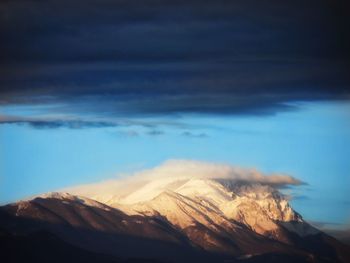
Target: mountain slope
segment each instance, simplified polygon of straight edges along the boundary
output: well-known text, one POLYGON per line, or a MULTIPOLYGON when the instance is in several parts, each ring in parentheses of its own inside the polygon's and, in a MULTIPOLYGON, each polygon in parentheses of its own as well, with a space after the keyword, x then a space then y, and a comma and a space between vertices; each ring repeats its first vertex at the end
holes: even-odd
POLYGON ((218 178, 213 179, 183 176, 179 177, 169 177, 156 180, 129 181, 123 184, 112 184, 116 191, 101 192, 101 185, 96 186, 92 185, 81 189, 70 189, 70 193, 50 193, 32 199, 11 204, 0 208, 0 224, 10 233, 29 235, 38 231, 46 231, 75 246, 91 251, 126 258, 136 256, 174 262, 220 262, 225 260, 255 262, 275 262, 293 259, 299 262, 348 262, 349 258, 348 248, 337 241, 309 225, 302 217, 291 208, 286 197, 271 185, 218 178))
POLYGON ((303 221, 302 217, 292 209, 284 196, 271 186, 259 184, 249 184, 226 179, 210 179, 190 178, 184 176, 145 181, 136 185, 131 181, 125 183, 122 193, 116 191, 113 195, 109 194, 107 199, 103 193, 94 192, 92 185, 89 189, 70 189, 75 194, 88 194, 89 197, 120 209, 129 214, 159 214, 167 218, 172 224, 182 228, 187 227, 194 223, 198 222, 211 228, 211 222, 231 228, 236 228, 238 223, 246 226, 258 234, 267 236, 288 244, 290 241, 285 233, 285 229, 296 232, 302 236, 308 234, 315 234, 319 231, 303 221), (299 222, 298 228, 288 222, 299 222), (176 204, 170 210, 168 204, 176 204), (180 201, 186 205, 179 205, 180 201), (188 211, 183 211, 186 206, 188 211), (128 188, 133 189, 128 192, 128 188))
MULTIPOLYGON (((94 189, 94 185, 76 189, 69 189, 73 193, 82 193, 96 200, 102 201, 111 206, 118 208, 131 215, 139 215, 150 216, 161 215, 179 230, 183 232, 192 243, 208 251, 231 254, 235 256, 247 254, 256 255, 289 250, 305 251, 315 253, 316 251, 305 244, 304 240, 317 236, 327 236, 304 221, 301 216, 291 208, 286 197, 282 194, 272 185, 260 183, 255 183, 227 178, 209 178, 197 176, 190 176, 186 175, 176 176, 166 176, 154 179, 145 177, 141 180, 129 180, 122 183, 123 187, 122 191, 109 192, 108 196, 94 189), (286 250, 283 244, 288 247, 286 250), (261 237, 265 237, 262 242, 261 237)), ((339 257, 330 253, 332 257, 339 257)), ((343 249, 341 254, 346 254, 343 249)), ((312 258, 318 257, 312 254, 312 258)), ((104 187, 100 183, 99 187, 104 187)))
POLYGON ((35 262, 39 263, 50 262, 57 263, 66 262, 107 263, 121 263, 126 261, 121 259, 106 255, 94 253, 71 245, 58 238, 49 232, 41 231, 25 235, 16 235, 0 230, 0 242, 2 262, 10 263, 29 262, 35 262))
POLYGON ((26 235, 42 231, 50 232, 69 243, 74 245, 94 252, 115 255, 128 258, 133 257, 165 259, 170 257, 183 261, 187 259, 197 258, 197 254, 202 253, 202 251, 194 249, 191 243, 186 237, 160 216, 156 217, 146 217, 138 215, 130 216, 116 209, 88 199, 67 194, 56 193, 40 197, 8 205, 0 208, 0 224, 4 229, 10 233, 26 235))

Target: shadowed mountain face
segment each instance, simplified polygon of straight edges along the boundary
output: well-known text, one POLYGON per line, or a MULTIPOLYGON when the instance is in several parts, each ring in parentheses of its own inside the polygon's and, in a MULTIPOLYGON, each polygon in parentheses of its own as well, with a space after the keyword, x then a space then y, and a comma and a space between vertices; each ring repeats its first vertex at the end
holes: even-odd
POLYGON ((27 235, 42 230, 52 233, 62 239, 76 246, 96 252, 105 254, 132 257, 162 258, 164 256, 175 256, 181 251, 185 257, 191 257, 186 253, 190 253, 188 241, 184 236, 179 233, 169 224, 159 218, 146 218, 139 216, 128 216, 118 210, 102 205, 98 207, 82 204, 71 196, 68 198, 39 198, 29 201, 20 202, 16 204, 3 207, 1 213, 1 224, 8 231, 16 234, 27 235))
POLYGON ((36 232, 26 235, 15 235, 4 231, 0 231, 0 237, 1 255, 3 262, 15 263, 16 262, 83 262, 87 262, 91 263, 95 262, 112 263, 120 263, 125 261, 115 257, 104 255, 87 251, 64 242, 49 232, 41 231, 36 232))
POLYGON ((177 183, 171 182, 157 184, 156 189, 161 189, 155 196, 149 194, 155 191, 149 183, 139 185, 129 194, 123 194, 124 201, 117 197, 110 199, 113 205, 109 205, 84 197, 63 193, 52 193, 26 201, 22 201, 1 207, 0 211, 1 237, 3 254, 9 256, 9 262, 24 262, 26 258, 35 262, 44 262, 50 254, 60 262, 123 262, 127 260, 156 260, 164 262, 236 262, 349 262, 349 248, 341 243, 307 224, 300 215, 293 211, 282 195, 270 187, 261 185, 231 184, 227 181, 203 180, 195 181, 185 180, 177 183), (132 198, 138 201, 133 203, 132 198))

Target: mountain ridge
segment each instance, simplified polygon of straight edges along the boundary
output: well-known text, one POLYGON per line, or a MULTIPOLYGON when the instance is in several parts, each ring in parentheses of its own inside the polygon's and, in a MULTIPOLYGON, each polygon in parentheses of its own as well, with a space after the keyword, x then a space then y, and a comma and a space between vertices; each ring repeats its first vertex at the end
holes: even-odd
POLYGON ((310 225, 290 206, 287 198, 272 186, 259 183, 250 183, 224 179, 184 178, 166 178, 162 180, 146 180, 142 182, 125 184, 123 191, 115 190, 115 196, 102 192, 89 195, 82 196, 78 190, 71 189, 69 193, 61 192, 48 193, 26 200, 0 207, 0 222, 10 232, 26 234, 41 230, 49 231, 69 243, 90 251, 124 257, 132 257, 134 249, 142 257, 175 262, 190 262, 194 260, 213 262, 224 260, 253 262, 265 258, 271 260, 287 256, 301 258, 306 262, 337 262, 346 263, 350 257, 346 247, 310 225), (27 227, 20 223, 20 219, 35 221, 27 227))
MULTIPOLYGON (((192 207, 196 207, 195 211, 201 211, 212 217, 220 221, 224 219, 233 220, 244 224, 255 232, 264 235, 280 228, 276 221, 282 222, 297 221, 303 224, 308 224, 303 221, 302 217, 291 208, 286 198, 275 189, 270 186, 257 183, 249 184, 226 179, 205 179, 196 178, 177 177, 146 181, 128 194, 120 195, 116 194, 110 199, 107 202, 104 194, 93 194, 88 197, 103 202, 108 205, 121 209, 130 214, 138 214, 139 210, 144 214, 151 214, 155 211, 159 212, 175 225, 189 225, 191 222, 183 216, 184 212, 177 205, 167 212, 164 209, 168 206, 168 202, 175 204, 181 199, 185 200, 188 208, 191 201, 192 207), (160 202, 156 197, 160 196, 163 192, 170 194, 170 199, 179 199, 160 202)), ((198 217, 199 222, 204 222, 199 212, 198 217)), ((73 189, 72 193, 79 194, 81 192, 73 189)), ((127 190, 128 186, 126 183, 125 187, 127 190)), ((124 193, 129 191, 124 189, 124 193)), ((132 182, 130 187, 133 188, 132 182)))

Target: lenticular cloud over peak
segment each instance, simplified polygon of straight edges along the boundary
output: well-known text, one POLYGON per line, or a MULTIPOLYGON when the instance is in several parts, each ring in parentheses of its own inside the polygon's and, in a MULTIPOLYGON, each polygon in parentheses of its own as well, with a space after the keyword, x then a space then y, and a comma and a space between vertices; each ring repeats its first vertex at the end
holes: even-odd
POLYGON ((218 180, 222 179, 250 184, 259 184, 271 186, 274 188, 281 188, 293 185, 300 185, 305 183, 289 175, 278 173, 270 174, 266 174, 254 168, 243 168, 227 164, 190 160, 168 160, 156 167, 128 174, 123 175, 122 178, 105 181, 98 183, 63 189, 65 191, 85 196, 94 196, 101 193, 113 195, 117 192, 138 188, 140 183, 142 184, 148 182, 160 183, 160 184, 192 179, 211 179, 218 180))
POLYGON ((283 187, 289 185, 301 185, 303 182, 289 175, 278 173, 270 174, 266 174, 254 168, 243 168, 227 164, 189 160, 169 160, 156 167, 135 173, 133 176, 134 178, 154 180, 166 178, 175 178, 198 179, 227 179, 241 182, 266 184, 277 187, 283 187))

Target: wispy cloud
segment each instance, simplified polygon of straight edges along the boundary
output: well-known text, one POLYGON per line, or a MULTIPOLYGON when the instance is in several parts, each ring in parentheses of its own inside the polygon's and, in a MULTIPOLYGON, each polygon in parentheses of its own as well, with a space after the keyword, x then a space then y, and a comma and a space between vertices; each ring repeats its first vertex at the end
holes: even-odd
POLYGON ((121 191, 126 187, 136 187, 141 182, 163 180, 174 181, 188 179, 205 179, 230 180, 238 183, 253 184, 258 184, 265 185, 276 188, 283 188, 290 185, 298 186, 304 184, 304 182, 296 178, 289 175, 279 173, 271 174, 266 174, 253 168, 243 168, 226 164, 206 162, 190 160, 169 160, 151 169, 143 170, 129 174, 125 174, 118 176, 122 179, 112 179, 107 181, 94 184, 86 185, 63 189, 65 191, 81 195, 93 196, 96 193, 102 192, 113 195, 117 191, 121 191))
POLYGON ((165 132, 161 130, 150 130, 152 131, 148 131, 147 134, 148 135, 155 136, 159 136, 165 134, 165 132))
POLYGON ((82 114, 68 115, 60 114, 56 114, 56 112, 48 111, 40 108, 39 110, 30 116, 26 114, 22 116, 14 115, 0 115, 0 125, 10 124, 17 125, 26 125, 33 128, 40 129, 49 129, 62 128, 77 129, 86 128, 119 127, 123 128, 132 127, 141 127, 144 132, 133 130, 134 129, 119 131, 125 135, 129 132, 129 136, 145 134, 152 136, 157 136, 165 134, 164 130, 157 129, 165 126, 177 129, 182 129, 187 127, 191 128, 191 125, 176 120, 148 119, 120 118, 114 117, 105 118, 102 116, 93 117, 82 114))
POLYGON ((8 124, 27 125, 33 128, 40 129, 53 129, 62 128, 75 129, 90 128, 113 127, 119 126, 117 123, 104 121, 81 120, 79 119, 67 119, 61 118, 63 119, 51 118, 32 118, 26 117, 4 116, 0 116, 0 124, 8 124))
POLYGON ((283 187, 289 185, 302 185, 304 182, 292 176, 280 173, 270 174, 266 174, 253 168, 243 168, 226 164, 206 162, 190 160, 170 160, 152 169, 147 170, 135 173, 133 176, 145 179, 145 178, 154 180, 166 177, 176 178, 177 177, 219 179, 229 179, 241 182, 256 183, 266 184, 277 187, 283 187))
POLYGON ((195 133, 188 131, 186 131, 182 133, 182 137, 183 136, 191 138, 203 138, 210 137, 205 133, 195 133))

